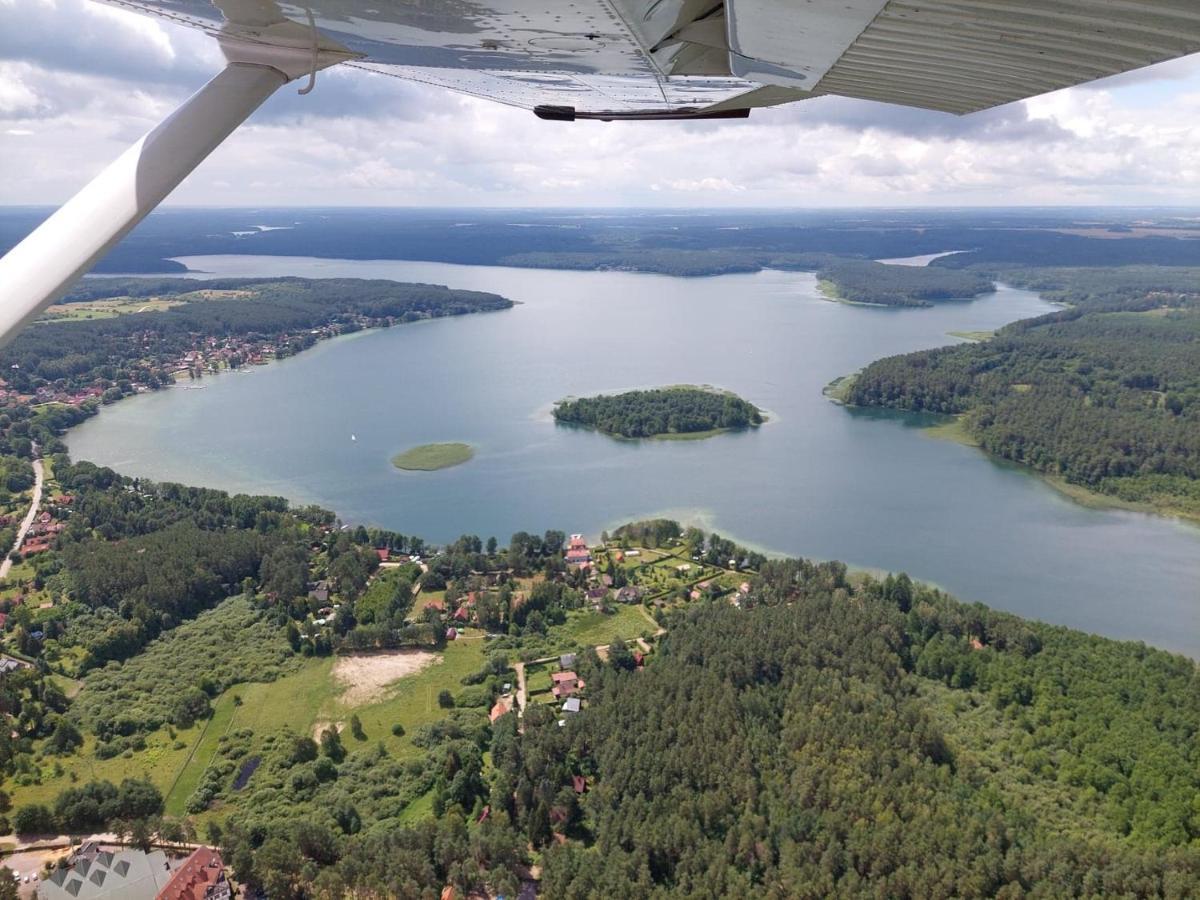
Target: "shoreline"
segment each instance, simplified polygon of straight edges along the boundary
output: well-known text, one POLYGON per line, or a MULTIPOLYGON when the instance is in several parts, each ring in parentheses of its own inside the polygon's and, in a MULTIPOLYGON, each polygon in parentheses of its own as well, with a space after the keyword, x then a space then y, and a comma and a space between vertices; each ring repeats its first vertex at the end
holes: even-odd
MULTIPOLYGON (((963 414, 947 416, 944 422, 919 428, 922 435, 931 439, 947 441, 979 450, 992 462, 1009 464, 1041 480, 1063 497, 1085 508, 1099 510, 1114 510, 1138 513, 1182 522, 1192 526, 1200 526, 1200 513, 1178 508, 1166 503, 1161 505, 1151 502, 1129 501, 1070 482, 1060 476, 1042 472, 1026 464, 1006 459, 986 451, 977 439, 965 429, 963 414)), ((855 407, 846 398, 860 371, 837 377, 823 388, 823 395, 831 402, 842 407, 855 407)), ((903 413, 912 411, 895 409, 888 407, 856 407, 864 409, 874 409, 903 413)))
POLYGON ((931 439, 948 441, 980 450, 992 461, 1012 465, 1044 482, 1062 496, 1074 503, 1085 508, 1099 510, 1115 510, 1132 512, 1185 522, 1190 525, 1200 525, 1200 514, 1150 502, 1129 501, 1068 481, 1063 477, 1040 471, 1029 465, 1000 457, 985 450, 977 440, 964 428, 964 415, 956 415, 945 422, 920 429, 923 435, 931 439))

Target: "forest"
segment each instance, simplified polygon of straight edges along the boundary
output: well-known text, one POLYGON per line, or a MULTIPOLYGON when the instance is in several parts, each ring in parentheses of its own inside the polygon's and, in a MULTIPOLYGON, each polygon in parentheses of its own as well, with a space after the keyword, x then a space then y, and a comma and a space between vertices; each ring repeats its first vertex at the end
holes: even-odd
POLYGON ((1102 270, 1017 272, 1011 280, 1046 292, 1048 297, 1073 304, 1062 311, 1008 325, 989 340, 886 358, 868 365, 853 382, 847 396, 852 404, 963 415, 966 429, 988 452, 1118 499, 1200 516, 1200 308, 1195 281, 1189 282, 1185 270, 1116 272, 1110 280, 1102 270))
POLYGON ((831 284, 838 299, 883 306, 930 306, 932 301, 969 298, 994 290, 994 283, 988 278, 975 272, 920 266, 886 265, 875 261, 830 258, 816 269, 818 278, 831 284))
POLYGON ((645 438, 675 435, 691 435, 759 426, 765 419, 757 407, 731 393, 690 386, 678 386, 560 401, 554 408, 553 415, 558 423, 592 428, 609 435, 626 438, 645 438))

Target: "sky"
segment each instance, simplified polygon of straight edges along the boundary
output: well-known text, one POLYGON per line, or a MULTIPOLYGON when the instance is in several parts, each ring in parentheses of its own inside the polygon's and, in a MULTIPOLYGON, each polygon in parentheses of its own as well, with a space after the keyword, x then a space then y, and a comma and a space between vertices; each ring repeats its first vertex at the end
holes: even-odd
MULTIPOLYGON (((774 207, 1073 205, 1200 205, 1200 55, 961 118, 830 96, 752 113, 750 121, 675 123, 541 122, 532 113, 352 69, 326 70, 312 95, 299 97, 294 85, 283 88, 172 195, 169 204, 203 206, 521 206, 774 207)), ((221 68, 222 59, 212 39, 190 29, 87 0, 0 0, 0 205, 60 204, 221 68)))

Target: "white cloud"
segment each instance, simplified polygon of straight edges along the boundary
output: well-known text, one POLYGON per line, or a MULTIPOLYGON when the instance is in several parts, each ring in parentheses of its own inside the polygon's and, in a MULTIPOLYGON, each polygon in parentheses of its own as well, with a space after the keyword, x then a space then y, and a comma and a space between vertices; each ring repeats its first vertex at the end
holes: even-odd
MULTIPOLYGON (((837 98, 822 98, 784 108, 755 111, 749 121, 678 123, 544 123, 526 112, 351 69, 325 71, 308 98, 286 87, 213 155, 172 197, 172 202, 211 205, 686 205, 789 206, 1103 203, 1200 204, 1200 59, 1192 58, 963 118, 837 98)), ((198 32, 84 0, 0 0, 0 203, 60 203, 220 67, 214 42, 198 32)))

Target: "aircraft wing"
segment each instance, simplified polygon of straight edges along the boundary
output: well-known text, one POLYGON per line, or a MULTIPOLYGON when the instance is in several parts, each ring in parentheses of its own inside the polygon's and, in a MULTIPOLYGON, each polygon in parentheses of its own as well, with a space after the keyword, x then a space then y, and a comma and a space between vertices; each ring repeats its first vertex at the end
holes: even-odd
POLYGON ((355 0, 311 0, 306 4, 251 0, 108 0, 213 31, 253 30, 253 23, 281 15, 303 25, 310 13, 318 31, 360 57, 351 65, 528 109, 552 118, 611 113, 607 118, 685 117, 690 113, 731 111, 832 94, 957 113, 968 113, 1200 51, 1200 5, 1193 0, 726 0, 355 0))

